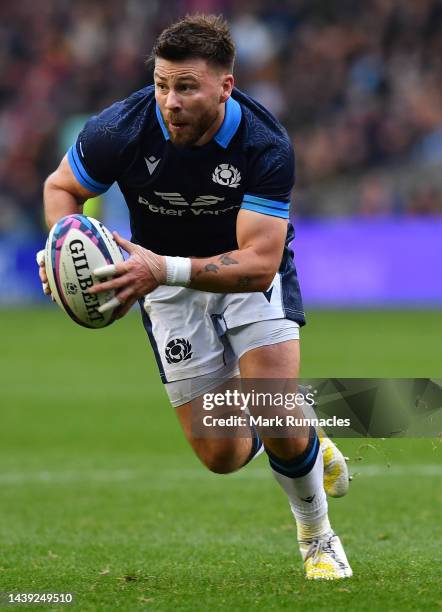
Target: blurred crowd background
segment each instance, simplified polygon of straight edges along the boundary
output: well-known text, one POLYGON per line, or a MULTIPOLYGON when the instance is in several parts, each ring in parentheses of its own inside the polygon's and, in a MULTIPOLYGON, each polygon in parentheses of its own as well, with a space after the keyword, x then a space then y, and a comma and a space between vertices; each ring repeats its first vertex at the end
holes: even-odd
POLYGON ((437 0, 341 0, 335 3, 324 0, 239 1, 227 0, 60 0, 18 0, 12 3, 0 2, 0 236, 13 232, 34 233, 43 231, 41 208, 43 179, 55 168, 61 156, 60 131, 72 117, 89 115, 151 82, 151 73, 144 62, 158 33, 176 18, 192 11, 223 13, 230 23, 237 47, 236 84, 268 107, 286 126, 294 142, 297 159, 297 187, 294 197, 295 212, 301 217, 329 216, 424 216, 442 214, 442 101, 442 3, 437 0))

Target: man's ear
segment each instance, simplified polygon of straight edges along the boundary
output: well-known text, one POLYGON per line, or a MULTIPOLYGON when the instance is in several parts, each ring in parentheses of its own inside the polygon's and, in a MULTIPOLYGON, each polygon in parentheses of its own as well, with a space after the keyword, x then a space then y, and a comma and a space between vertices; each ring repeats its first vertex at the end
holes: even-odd
POLYGON ((222 92, 220 96, 220 103, 225 103, 231 95, 234 85, 234 78, 232 74, 224 74, 222 77, 222 92))

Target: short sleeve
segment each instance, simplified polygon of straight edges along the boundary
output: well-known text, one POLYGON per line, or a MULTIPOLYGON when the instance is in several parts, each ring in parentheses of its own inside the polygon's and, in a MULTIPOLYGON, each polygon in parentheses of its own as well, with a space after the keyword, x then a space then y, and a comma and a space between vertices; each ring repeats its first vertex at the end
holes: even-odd
POLYGON ((83 187, 95 193, 100 194, 108 190, 118 176, 119 163, 121 150, 124 145, 119 130, 115 129, 118 113, 118 103, 98 115, 89 119, 68 152, 68 160, 71 168, 76 178, 83 187))
POLYGON ((289 219, 290 197, 294 185, 295 175, 294 149, 288 139, 283 138, 279 144, 273 144, 257 155, 250 167, 250 174, 242 204, 240 209, 249 210, 271 216, 289 219))

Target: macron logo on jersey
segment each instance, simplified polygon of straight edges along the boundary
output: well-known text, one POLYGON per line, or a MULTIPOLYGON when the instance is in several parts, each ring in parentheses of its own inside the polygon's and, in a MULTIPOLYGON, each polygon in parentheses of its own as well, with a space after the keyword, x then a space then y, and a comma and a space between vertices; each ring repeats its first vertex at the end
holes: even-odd
POLYGON ((152 175, 161 160, 162 159, 157 159, 153 156, 148 157, 150 158, 144 158, 150 175, 152 175))

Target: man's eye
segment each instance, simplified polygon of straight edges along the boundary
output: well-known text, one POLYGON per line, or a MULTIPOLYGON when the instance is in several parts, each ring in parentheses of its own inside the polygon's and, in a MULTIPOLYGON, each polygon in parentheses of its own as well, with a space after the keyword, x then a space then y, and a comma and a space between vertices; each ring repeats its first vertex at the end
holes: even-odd
POLYGON ((165 91, 167 88, 165 84, 158 84, 157 82, 156 87, 157 89, 161 91, 165 91))

